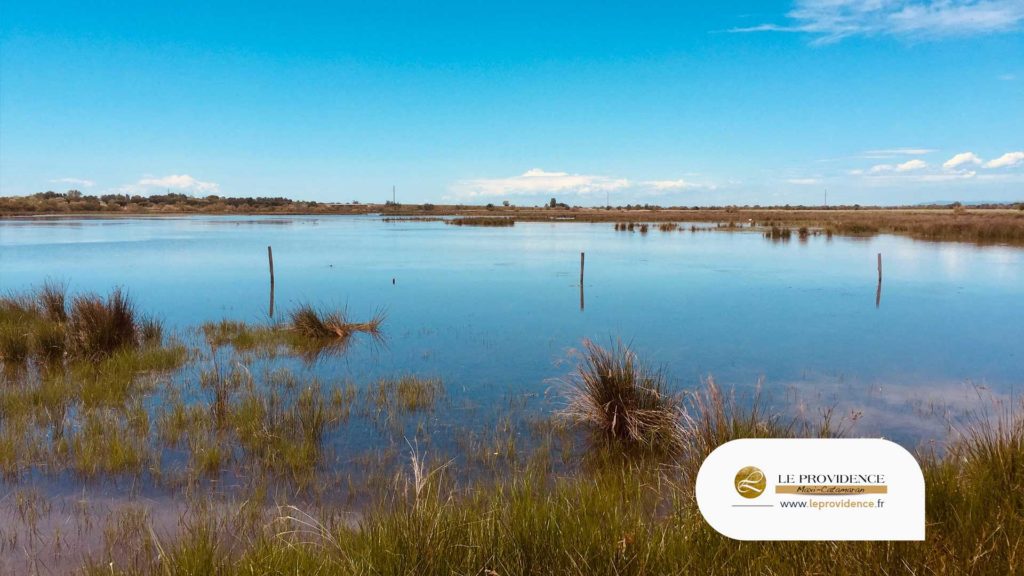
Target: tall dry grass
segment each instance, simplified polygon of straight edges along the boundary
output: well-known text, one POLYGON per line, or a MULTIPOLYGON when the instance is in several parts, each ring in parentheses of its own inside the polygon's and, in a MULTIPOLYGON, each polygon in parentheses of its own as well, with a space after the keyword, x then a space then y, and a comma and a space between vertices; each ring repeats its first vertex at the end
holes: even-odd
POLYGON ((575 422, 588 426, 610 439, 632 446, 672 450, 679 449, 682 441, 679 417, 680 399, 668 391, 664 374, 642 363, 631 349, 619 340, 606 349, 586 339, 583 343, 582 361, 575 373, 568 381, 568 404, 561 414, 575 422))
POLYGON ((135 307, 133 301, 118 287, 105 299, 95 294, 87 294, 76 296, 72 299, 67 334, 70 349, 75 353, 82 356, 92 356, 109 354, 119 349, 137 345, 139 332, 135 307))

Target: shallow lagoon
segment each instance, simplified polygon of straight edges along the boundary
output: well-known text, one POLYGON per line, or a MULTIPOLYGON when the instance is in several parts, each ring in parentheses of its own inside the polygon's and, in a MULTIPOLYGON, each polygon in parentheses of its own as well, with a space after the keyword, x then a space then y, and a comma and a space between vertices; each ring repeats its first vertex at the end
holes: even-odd
MULTIPOLYGON (((745 404, 759 388, 770 409, 814 422, 830 406, 849 436, 888 436, 911 448, 951 438, 949 426, 991 413, 995 402, 1018 394, 1024 369, 1024 249, 927 242, 889 236, 771 241, 755 230, 618 232, 611 223, 519 223, 509 228, 455 227, 439 222, 386 222, 374 217, 231 217, 0 220, 0 291, 18 293, 50 279, 67 282, 71 294, 125 287, 143 312, 156 315, 197 354, 184 368, 135 389, 145 413, 142 461, 117 474, 83 475, 61 450, 45 409, 40 443, 58 462, 52 469, 30 458, 23 473, 0 479, 0 572, 73 569, 88 555, 132 555, 108 551, 107 528, 132 531, 141 520, 170 540, 212 504, 247 518, 247 502, 258 503, 257 523, 280 514, 276 504, 330 512, 338 504, 349 523, 363 506, 406 479, 411 455, 419 454, 432 466, 448 467, 459 480, 498 478, 537 455, 557 474, 579 470, 589 451, 586 434, 570 434, 549 419, 564 403, 564 380, 575 367, 583 338, 606 344, 620 338, 651 363, 663 365, 677 391, 696 389, 709 374, 745 404), (251 375, 260 403, 278 396, 291 406, 315 378, 331 399, 340 391, 359 390, 341 410, 337 404, 309 463, 275 469, 261 440, 243 447, 237 433, 196 428, 185 441, 166 441, 160 432, 172 405, 189 404, 205 415, 213 411, 207 375, 240 372, 251 375), (381 342, 360 334, 342 354, 323 354, 312 362, 289 356, 251 356, 207 348, 197 325, 224 318, 269 323, 268 243, 274 247, 276 321, 299 302, 346 310, 353 320, 364 320, 383 308, 387 313, 381 342), (409 374, 443 380, 443 390, 427 409, 402 412, 373 405, 376 381, 409 374), (222 466, 197 468, 203 453, 214 444, 224 448, 222 466), (884 256, 884 284, 878 293, 876 254, 884 256), (579 287, 579 252, 586 252, 585 284, 579 287)), ((114 419, 99 441, 117 437, 133 407, 132 400, 114 410, 89 410, 114 419)), ((70 411, 62 419, 72 431, 87 413, 70 411)), ((234 411, 246 393, 234 392, 234 411)))
POLYGON ((617 232, 610 223, 518 223, 512 228, 452 227, 440 222, 385 222, 377 217, 218 217, 14 220, 0 221, 0 290, 21 290, 50 278, 67 281, 72 292, 126 287, 142 310, 162 317, 172 329, 184 330, 204 321, 225 318, 259 322, 267 320, 269 297, 266 245, 274 246, 277 315, 300 301, 346 309, 353 318, 367 317, 380 308, 387 312, 383 345, 359 344, 342 357, 322 360, 311 370, 324 377, 367 382, 379 376, 409 373, 441 377, 455 403, 488 406, 518 395, 543 395, 574 367, 573 351, 585 337, 604 343, 619 337, 650 361, 663 365, 677 386, 689 389, 710 373, 720 384, 749 390, 760 378, 769 399, 862 412, 856 431, 863 435, 886 435, 910 444, 935 436, 942 425, 905 417, 910 412, 935 414, 971 405, 980 386, 999 395, 1010 395, 1024 374, 1024 251, 1016 248, 921 242, 893 236, 859 238, 812 236, 806 241, 772 242, 755 231, 617 232), (884 254, 884 282, 877 307, 876 253, 884 254), (587 252, 582 310, 579 283, 579 252, 587 252))

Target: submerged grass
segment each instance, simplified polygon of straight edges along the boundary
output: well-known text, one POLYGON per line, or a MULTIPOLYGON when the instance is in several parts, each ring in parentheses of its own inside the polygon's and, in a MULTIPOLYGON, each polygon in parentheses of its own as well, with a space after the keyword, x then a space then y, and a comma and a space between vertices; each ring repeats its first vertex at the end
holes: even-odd
MULTIPOLYGON (((76 312, 74 298, 60 321, 58 296, 0 298, 0 350, 20 353, 19 370, 0 372, 0 472, 9 483, 25 478, 69 476, 89 484, 115 478, 167 489, 195 507, 179 532, 158 538, 144 511, 112 516, 111 545, 84 566, 87 574, 626 574, 860 574, 884 571, 917 574, 1012 574, 1024 572, 1024 421, 1019 405, 981 414, 958 432, 943 454, 924 450, 919 454, 927 485, 927 542, 736 542, 716 534, 697 513, 692 488, 697 466, 715 447, 738 437, 843 436, 845 427, 827 411, 815 422, 788 420, 766 411, 759 397, 741 402, 709 378, 698 391, 673 395, 664 376, 619 342, 605 348, 586 341, 578 370, 568 383, 566 417, 528 428, 534 435, 558 438, 558 443, 534 442, 508 414, 457 432, 458 456, 432 460, 418 450, 421 443, 440 453, 425 426, 451 427, 432 411, 446 391, 441 381, 409 375, 382 379, 360 389, 348 381, 328 385, 262 357, 250 358, 239 351, 311 341, 337 341, 338 327, 373 333, 381 322, 356 323, 308 308, 301 322, 257 327, 231 322, 203 325, 209 355, 197 353, 136 319, 131 342, 108 347, 100 337, 92 355, 67 344, 76 312), (398 429, 403 433, 417 425, 409 465, 396 468, 393 461, 407 441, 397 437, 378 460, 339 457, 333 450, 354 438, 331 433, 347 422, 355 404, 357 417, 409 417, 398 429), (344 467, 367 476, 365 487, 346 489, 360 495, 358 522, 352 520, 350 503, 340 496, 344 467), (261 516, 269 502, 304 505, 261 516), (568 429, 568 422, 595 433, 588 436, 568 429), (116 549, 138 551, 128 562, 116 549), (44 361, 49 346, 63 351, 44 361)), ((93 309, 99 334, 117 333, 121 322, 93 309)), ((108 299, 90 300, 124 319, 125 305, 108 299)), ((18 550, 3 534, 2 545, 18 550)))
MULTIPOLYGON (((414 449, 408 473, 400 475, 356 524, 337 521, 337 511, 327 507, 311 514, 291 508, 241 538, 226 531, 210 531, 206 520, 148 563, 124 569, 97 561, 86 572, 93 574, 191 573, 196 567, 222 574, 573 574, 701 574, 776 575, 905 573, 910 574, 1019 574, 1023 571, 1024 525, 1021 502, 1024 491, 1024 421, 1018 415, 966 429, 944 458, 921 456, 927 487, 928 540, 921 542, 739 542, 723 537, 708 526, 695 507, 691 479, 674 464, 615 456, 613 447, 605 445, 604 465, 574 476, 553 478, 536 467, 514 468, 495 482, 459 488, 448 465, 430 464, 414 449)), ((690 403, 685 458, 695 459, 719 443, 738 437, 797 434, 801 431, 758 408, 744 410, 709 381, 690 403)), ((836 433, 826 422, 801 429, 805 432, 836 433)))
POLYGON ((413 412, 432 409, 437 399, 444 393, 442 381, 436 378, 422 378, 411 375, 407 375, 397 378, 382 378, 368 388, 367 393, 368 402, 375 411, 401 412, 413 412))
POLYGON ((378 341, 383 339, 382 326, 387 314, 382 310, 378 311, 367 321, 348 321, 345 311, 322 311, 309 304, 302 304, 287 312, 288 321, 284 323, 259 325, 225 319, 218 322, 208 322, 200 325, 200 331, 210 348, 229 346, 240 352, 254 352, 273 356, 282 351, 301 357, 311 362, 326 353, 339 354, 344 353, 352 343, 352 337, 358 333, 367 334, 378 341))

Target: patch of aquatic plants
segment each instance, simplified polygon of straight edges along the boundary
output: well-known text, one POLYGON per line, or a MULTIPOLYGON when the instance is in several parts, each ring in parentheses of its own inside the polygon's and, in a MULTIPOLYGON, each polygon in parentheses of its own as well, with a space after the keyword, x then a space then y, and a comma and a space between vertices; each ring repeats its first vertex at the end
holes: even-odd
POLYGON ((788 241, 792 235, 791 229, 787 227, 780 227, 773 224, 764 234, 766 238, 777 241, 777 240, 788 241))
POLYGON ((289 312, 290 322, 290 328, 305 337, 312 339, 346 338, 357 332, 362 332, 377 336, 380 336, 380 327, 385 317, 383 312, 377 312, 370 320, 363 322, 354 322, 348 321, 344 312, 324 312, 304 303, 289 312))
POLYGON ((515 225, 516 219, 509 217, 460 217, 445 220, 445 224, 456 226, 471 226, 494 227, 510 227, 515 225))
POLYGON ((383 222, 436 222, 443 221, 446 219, 439 217, 424 217, 410 216, 404 217, 398 216, 396 217, 385 217, 380 220, 383 222))
POLYGON ((68 298, 63 285, 47 282, 39 290, 0 297, 0 334, 4 334, 2 382, 0 386, 0 470, 9 481, 32 469, 56 474, 66 470, 86 479, 101 474, 139 473, 148 467, 152 455, 145 444, 149 421, 140 399, 188 361, 191 352, 177 340, 165 341, 159 322, 138 316, 129 297, 116 289, 106 299, 91 293, 68 298))
POLYGON ((6 367, 32 359, 41 362, 59 361, 65 357, 94 359, 106 357, 124 350, 136 350, 148 345, 159 344, 163 338, 163 327, 157 319, 139 316, 129 296, 120 289, 114 289, 106 298, 90 293, 75 295, 69 301, 64 284, 47 282, 34 291, 0 297, 0 355, 6 367))
POLYGON ((867 574, 891 566, 912 574, 1017 574, 1024 533, 1021 500, 1024 489, 1024 424, 1019 407, 961 430, 943 458, 925 451, 919 456, 926 481, 928 539, 922 542, 735 542, 715 532, 697 512, 688 467, 720 443, 747 436, 837 435, 825 416, 823 422, 785 423, 759 406, 746 410, 710 382, 690 399, 682 426, 686 442, 677 460, 628 457, 612 444, 595 445, 590 467, 574 475, 552 477, 542 464, 513 467, 493 482, 464 485, 457 482, 458 472, 450 461, 431 460, 410 445, 406 468, 385 485, 357 523, 346 519, 344 507, 280 508, 264 522, 252 522, 230 512, 208 513, 186 526, 178 540, 154 544, 153 531, 137 531, 133 541, 137 549, 158 548, 157 552, 122 563, 98 557, 85 567, 88 574, 210 573, 407 574, 688 574, 867 574))
MULTIPOLYGON (((265 346, 288 351, 293 341, 337 340, 338 318, 304 311, 306 329, 296 329, 294 318, 280 325, 260 327, 230 322, 205 325, 201 331, 211 349, 191 350, 161 335, 137 339, 106 353, 81 356, 66 350, 54 361, 44 361, 30 344, 25 358, 0 374, 0 469, 6 482, 17 484, 30 471, 92 483, 120 477, 168 489, 174 503, 188 508, 180 523, 160 531, 142 503, 133 502, 99 520, 71 513, 78 533, 102 532, 104 544, 85 563, 86 574, 245 574, 262 573, 569 574, 614 573, 861 574, 885 565, 920 574, 1004 574, 1017 572, 1024 539, 1024 423, 1019 406, 1005 406, 958 429, 944 453, 919 452, 927 484, 928 541, 917 543, 738 543, 718 535, 699 516, 692 497, 693 478, 701 460, 714 448, 737 437, 843 436, 845 425, 826 410, 817 421, 791 420, 767 411, 758 396, 743 402, 708 378, 698 390, 673 394, 664 376, 619 342, 604 348, 585 341, 577 372, 566 383, 565 411, 526 424, 500 409, 460 429, 431 415, 446 392, 442 381, 407 375, 366 383, 319 381, 290 359, 246 353, 265 346), (351 418, 400 422, 384 448, 340 455, 346 436, 370 427, 345 426, 351 418), (454 455, 431 438, 439 429, 453 434, 454 455)), ((35 323, 69 324, 75 306, 44 305, 39 297, 2 300, 0 319, 25 340, 38 340, 35 323)), ((19 490, 13 499, 20 520, 1 524, 0 551, 22 549, 16 534, 38 534, 37 518, 50 514, 44 499, 19 490)), ((523 404, 510 398, 509 411, 523 404)))
POLYGON ((342 355, 351 345, 353 336, 359 333, 369 334, 376 342, 383 339, 381 327, 385 317, 384 311, 379 311, 366 321, 349 321, 344 311, 325 312, 303 303, 288 312, 286 323, 255 324, 224 319, 218 322, 208 322, 201 325, 199 330, 208 345, 213 349, 228 346, 239 352, 275 356, 282 353, 301 357, 309 362, 315 360, 326 354, 342 355))
POLYGON ((413 412, 433 409, 436 400, 444 393, 443 383, 437 378, 421 378, 411 375, 405 375, 398 378, 383 378, 368 387, 366 391, 368 404, 371 409, 377 411, 385 411, 393 413, 413 412))

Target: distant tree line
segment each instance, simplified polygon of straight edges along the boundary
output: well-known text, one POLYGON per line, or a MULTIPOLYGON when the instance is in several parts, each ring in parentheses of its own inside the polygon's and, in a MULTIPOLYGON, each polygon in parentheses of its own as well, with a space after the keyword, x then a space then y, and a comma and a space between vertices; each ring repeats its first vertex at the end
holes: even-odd
POLYGON ((0 197, 0 213, 66 213, 91 212, 264 212, 316 210, 321 205, 316 202, 295 201, 284 197, 227 197, 212 195, 200 197, 177 193, 155 194, 147 196, 131 194, 117 194, 87 195, 78 190, 69 190, 63 193, 48 191, 25 196, 0 197))
MULTIPOLYGON (((500 207, 490 204, 483 206, 436 206, 432 203, 405 205, 388 200, 384 204, 332 203, 293 200, 285 197, 228 197, 216 195, 194 196, 178 193, 157 194, 146 196, 134 194, 87 195, 78 190, 69 190, 62 193, 51 191, 41 192, 26 196, 0 197, 0 214, 123 213, 326 213, 357 214, 371 213, 376 210, 390 214, 409 213, 459 213, 467 209, 484 208, 491 210, 509 209, 514 211, 529 210, 529 207, 515 206, 505 199, 500 207)), ((565 204, 552 197, 549 202, 533 209, 552 210, 660 211, 665 210, 722 211, 729 213, 754 210, 827 211, 898 209, 926 210, 952 209, 959 214, 967 210, 1015 208, 1024 211, 1024 203, 978 203, 967 206, 958 202, 896 207, 891 206, 833 205, 828 206, 800 205, 768 206, 756 205, 696 206, 663 206, 648 204, 633 204, 587 208, 565 204)))

